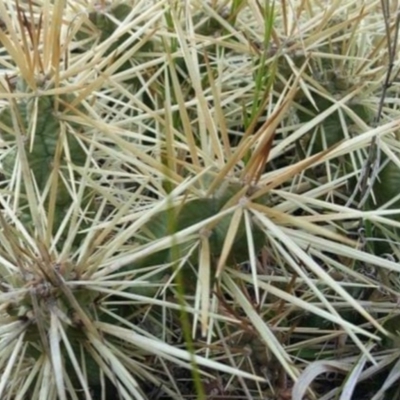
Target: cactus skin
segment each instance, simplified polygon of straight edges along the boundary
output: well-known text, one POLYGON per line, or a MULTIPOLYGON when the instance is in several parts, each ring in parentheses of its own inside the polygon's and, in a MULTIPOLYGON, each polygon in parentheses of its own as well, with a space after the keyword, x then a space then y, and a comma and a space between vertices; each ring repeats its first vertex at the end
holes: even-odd
MULTIPOLYGON (((376 203, 374 208, 382 206, 399 195, 400 179, 400 169, 394 162, 390 161, 383 168, 380 172, 377 179, 374 184, 374 195, 376 203)), ((400 199, 391 204, 389 209, 400 209, 400 199)), ((400 214, 386 215, 387 219, 392 219, 398 221, 400 220, 400 214)), ((386 161, 387 157, 384 156, 382 162, 386 161)), ((373 205, 371 203, 370 209, 373 209, 373 205)))
MULTIPOLYGON (((72 95, 61 96, 57 112, 55 107, 56 97, 43 95, 38 97, 30 97, 20 100, 12 110, 12 105, 4 107, 0 114, 0 122, 5 128, 1 130, 1 137, 8 144, 12 146, 3 161, 4 176, 10 179, 19 161, 19 151, 15 143, 16 138, 12 115, 13 112, 19 123, 19 130, 23 136, 25 153, 30 170, 34 179, 34 183, 39 193, 43 193, 53 172, 53 165, 55 161, 58 143, 63 139, 62 148, 68 147, 69 161, 65 152, 61 154, 59 171, 62 172, 67 182, 70 177, 67 169, 69 164, 84 167, 87 155, 77 139, 69 130, 67 125, 64 133, 65 137, 62 137, 62 122, 58 116, 62 111, 62 102, 70 103, 73 99, 72 95)), ((53 227, 54 232, 61 223, 68 208, 72 202, 72 197, 63 179, 59 176, 57 182, 57 193, 53 227)), ((22 179, 20 190, 19 209, 21 213, 20 218, 27 227, 32 225, 32 217, 27 202, 25 184, 22 179)), ((87 189, 83 200, 82 209, 91 201, 92 195, 87 189)), ((45 200, 45 210, 49 203, 49 195, 45 200)), ((76 181, 80 180, 76 176, 76 181)))
MULTIPOLYGON (((366 210, 375 210, 381 207, 399 195, 400 179, 400 169, 393 161, 389 161, 380 171, 373 185, 373 197, 369 198, 365 206, 366 210)), ((387 227, 388 231, 385 233, 368 224, 370 228, 370 232, 367 231, 367 236, 371 236, 382 240, 374 241, 367 243, 374 255, 380 255, 393 252, 392 246, 387 241, 388 239, 395 243, 399 243, 400 233, 400 229, 387 227)), ((400 200, 396 200, 386 209, 400 210, 400 200)), ((384 216, 389 220, 400 221, 400 214, 396 213, 384 216)), ((387 162, 387 156, 383 155, 381 158, 381 165, 387 162)))
MULTIPOLYGON (((319 131, 312 148, 311 154, 315 154, 325 149, 324 140, 326 144, 326 149, 346 138, 342 128, 342 125, 339 113, 336 111, 325 118, 319 127, 319 131)), ((334 104, 332 102, 320 96, 317 95, 313 97, 318 108, 318 112, 315 112, 314 106, 307 100, 302 102, 301 104, 305 109, 309 111, 308 113, 300 109, 297 114, 302 123, 306 123, 310 121, 314 118, 316 113, 321 113, 325 111, 334 104)), ((355 103, 348 106, 351 110, 367 123, 372 121, 374 116, 372 114, 364 105, 355 103)), ((348 127, 352 122, 349 117, 345 117, 345 118, 348 127)))
MULTIPOLYGON (((35 137, 32 148, 30 150, 30 140, 25 140, 25 150, 27 155, 30 168, 34 176, 39 189, 43 191, 51 173, 51 169, 56 151, 57 143, 60 138, 60 120, 55 116, 53 99, 51 97, 43 96, 38 98, 38 116, 35 131, 35 137)), ((86 159, 86 155, 75 137, 67 133, 67 139, 71 157, 72 164, 83 166, 86 159)), ((33 100, 30 99, 25 102, 18 104, 18 111, 24 124, 23 129, 27 133, 32 122, 33 108, 33 100)), ((17 158, 17 148, 5 158, 4 165, 5 172, 10 176, 17 158)), ((69 202, 69 198, 67 189, 64 184, 60 184, 57 200, 57 205, 64 205, 69 202)), ((0 115, 1 122, 12 129, 11 113, 9 108, 5 108, 0 115)), ((6 141, 14 139, 10 134, 3 133, 3 137, 6 141)), ((66 166, 66 161, 61 164, 66 166)))

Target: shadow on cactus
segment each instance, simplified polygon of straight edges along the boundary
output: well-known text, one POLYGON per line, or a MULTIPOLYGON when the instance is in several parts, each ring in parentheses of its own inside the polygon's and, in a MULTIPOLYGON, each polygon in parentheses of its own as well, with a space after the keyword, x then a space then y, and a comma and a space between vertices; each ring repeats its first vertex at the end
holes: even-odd
MULTIPOLYGON (((203 246, 207 246, 206 255, 214 267, 211 274, 213 280, 216 272, 215 267, 224 250, 225 243, 231 241, 227 245, 225 259, 226 264, 232 266, 249 260, 250 253, 258 254, 265 243, 265 235, 260 227, 250 220, 250 226, 246 228, 244 218, 239 217, 232 212, 228 213, 224 212, 241 200, 244 201, 251 191, 257 190, 226 178, 219 189, 208 197, 189 199, 184 199, 176 205, 154 215, 141 229, 137 240, 144 245, 172 235, 172 239, 178 233, 188 229, 192 232, 186 236, 193 239, 167 249, 153 254, 138 261, 135 266, 148 266, 168 263, 173 264, 175 260, 183 269, 184 281, 189 287, 197 281, 197 275, 203 246), (250 233, 252 237, 252 247, 250 250, 248 239, 250 233), (184 259, 184 264, 178 261, 184 259), (196 273, 193 275, 193 266, 196 273)), ((203 190, 210 186, 213 180, 213 174, 205 173, 193 187, 203 190)), ((266 203, 269 197, 264 195, 255 202, 266 203)))

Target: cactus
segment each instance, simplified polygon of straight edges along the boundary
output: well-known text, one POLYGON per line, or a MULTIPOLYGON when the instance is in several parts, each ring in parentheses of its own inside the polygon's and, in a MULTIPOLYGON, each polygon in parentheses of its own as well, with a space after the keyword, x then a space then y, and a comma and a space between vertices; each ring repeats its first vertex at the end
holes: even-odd
MULTIPOLYGON (((394 157, 381 170, 374 187, 375 197, 364 209, 356 209, 359 198, 345 206, 349 193, 340 178, 360 171, 368 143, 364 136, 375 117, 376 105, 367 99, 381 80, 380 58, 369 62, 369 55, 378 53, 370 45, 383 40, 361 41, 358 37, 361 22, 373 14, 372 5, 361 15, 345 2, 339 7, 325 7, 306 24, 302 25, 317 8, 296 11, 296 25, 283 15, 284 7, 235 1, 229 6, 196 2, 122 1, 89 5, 84 2, 0 2, 1 66, 13 71, 0 79, 4 94, 0 96, 0 156, 5 182, 1 185, 0 244, 0 398, 61 399, 184 397, 184 392, 171 364, 175 363, 192 371, 198 398, 213 397, 208 383, 201 392, 200 368, 217 377, 226 397, 291 397, 291 387, 305 368, 299 353, 311 363, 324 356, 335 360, 338 336, 344 337, 349 362, 369 353, 377 331, 383 332, 379 315, 396 310, 391 298, 376 307, 360 285, 389 288, 392 296, 398 292, 398 279, 385 280, 379 275, 364 277, 361 265, 397 274, 398 264, 381 256, 379 248, 363 247, 347 236, 346 227, 360 218, 371 219, 371 236, 378 237, 385 231, 395 242, 397 232, 381 226, 386 221, 375 218, 373 210, 397 196, 398 169, 394 157), (346 96, 351 100, 325 118, 320 116, 346 96), (226 258, 222 257, 229 237, 233 241, 226 258), (169 279, 179 265, 181 273, 176 280, 169 279), (369 83, 360 86, 359 70, 369 83), (347 139, 350 146, 338 145, 347 139)), ((393 123, 380 131, 381 139, 397 126, 393 123)), ((322 394, 310 386, 310 397, 320 398, 322 394)), ((388 141, 384 145, 394 153, 397 147, 388 141)), ((396 117, 395 106, 384 112, 396 117)), ((377 35, 385 31, 381 23, 377 35)))
MULTIPOLYGON (((143 228, 142 238, 143 242, 147 242, 156 240, 166 236, 170 233, 168 229, 170 219, 175 221, 174 228, 177 232, 217 215, 228 201, 235 195, 239 185, 234 184, 229 186, 220 196, 212 198, 201 198, 192 200, 168 209, 155 215, 143 228)), ((211 256, 215 259, 220 256, 225 239, 228 233, 231 217, 229 215, 223 217, 211 230, 209 239, 211 256)), ((231 251, 229 258, 229 262, 242 262, 248 260, 248 252, 246 228, 241 220, 231 251)), ((256 252, 258 252, 264 244, 264 235, 260 228, 254 225, 252 231, 254 235, 256 252)), ((169 260, 172 261, 169 256, 164 258, 165 261, 169 260)), ((182 248, 181 254, 185 254, 182 248)))

